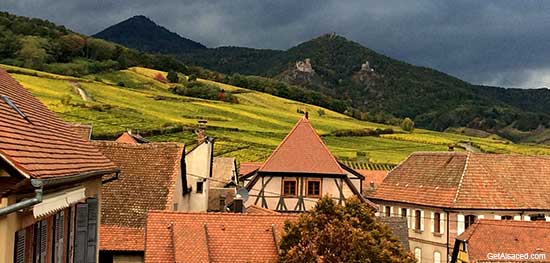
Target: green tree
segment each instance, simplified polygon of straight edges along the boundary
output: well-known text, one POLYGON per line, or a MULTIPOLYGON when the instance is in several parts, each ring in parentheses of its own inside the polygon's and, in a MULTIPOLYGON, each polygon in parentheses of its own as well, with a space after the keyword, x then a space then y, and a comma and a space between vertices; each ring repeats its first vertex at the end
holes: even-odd
POLYGON ((405 131, 410 131, 414 130, 414 123, 411 119, 407 117, 401 122, 400 127, 405 131))
POLYGON ((406 251, 393 234, 389 227, 381 223, 375 218, 373 209, 356 198, 346 199, 346 205, 339 205, 329 197, 325 196, 319 200, 312 210, 302 214, 297 221, 285 223, 285 233, 282 238, 280 247, 281 251, 280 256, 280 262, 310 262, 314 263, 321 262, 396 262, 411 263, 416 261, 411 253, 406 251))
POLYGON ((43 48, 45 40, 39 37, 31 36, 26 36, 21 40, 22 46, 17 55, 24 62, 24 66, 30 68, 40 68, 47 59, 47 51, 43 48))
POLYGON ((171 83, 177 83, 179 82, 179 78, 177 73, 174 71, 169 71, 166 76, 167 80, 171 83))

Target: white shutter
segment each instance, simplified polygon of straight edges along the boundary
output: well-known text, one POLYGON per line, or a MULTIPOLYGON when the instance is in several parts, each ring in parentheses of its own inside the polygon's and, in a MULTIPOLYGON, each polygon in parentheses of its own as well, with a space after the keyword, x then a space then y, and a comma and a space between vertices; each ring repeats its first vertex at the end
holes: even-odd
POLYGON ((424 212, 423 210, 419 210, 421 211, 420 216, 421 217, 420 220, 420 230, 423 231, 424 231, 424 221, 425 215, 424 217, 424 212))
POLYGON ((501 220, 501 216, 499 215, 494 215, 494 219, 497 220, 501 220))
POLYGON ((521 216, 517 215, 515 217, 514 215, 514 220, 519 221, 521 220, 521 216))
POLYGON ((411 224, 412 218, 413 216, 412 211, 411 209, 407 209, 407 223, 409 228, 411 228, 411 226, 412 222, 411 224))
POLYGON ((463 233, 464 232, 465 224, 465 220, 464 215, 460 214, 458 214, 457 217, 457 235, 459 235, 463 233))
POLYGON ((524 217, 524 221, 530 221, 530 216, 525 215, 524 217))
POLYGON ((477 218, 480 219, 484 219, 484 215, 478 215, 477 218))
POLYGON ((397 210, 397 214, 400 218, 401 216, 401 208, 397 207, 394 208, 397 210))
POLYGON ((446 220, 445 213, 441 213, 440 216, 440 220, 441 218, 440 223, 441 221, 440 226, 440 233, 444 234, 446 230, 445 230, 447 225, 446 220))
POLYGON ((435 231, 435 223, 434 212, 430 212, 430 220, 431 232, 434 233, 435 231))

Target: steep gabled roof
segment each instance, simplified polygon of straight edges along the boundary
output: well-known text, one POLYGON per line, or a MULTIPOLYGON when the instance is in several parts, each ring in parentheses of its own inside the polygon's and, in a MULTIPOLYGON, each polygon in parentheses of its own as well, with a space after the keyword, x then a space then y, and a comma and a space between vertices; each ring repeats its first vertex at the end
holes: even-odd
POLYGON ((489 154, 466 152, 419 152, 412 154, 401 164, 389 173, 371 198, 376 199, 450 208, 475 209, 550 209, 550 179, 550 157, 544 156, 513 155, 505 154, 489 154))
POLYGON ((159 211, 155 211, 148 214, 146 230, 146 241, 145 262, 278 262, 278 243, 283 232, 283 228, 285 220, 297 220, 297 215, 279 214, 263 214, 259 215, 232 213, 194 213, 159 211))
MULTIPOLYGON (((547 253, 550 249, 550 222, 540 221, 491 220, 480 219, 468 228, 464 233, 457 237, 457 239, 468 243, 467 248, 470 262, 481 262, 504 261, 509 262, 506 260, 489 260, 486 256, 490 253, 522 254, 527 253, 547 253)), ((549 259, 536 261, 537 262, 548 262, 549 259)))
POLYGON ((257 171, 262 172, 289 173, 328 174, 336 174, 341 175, 345 173, 329 150, 311 125, 308 119, 304 117, 299 120, 290 132, 262 166, 257 171))
POLYGON ((137 134, 133 134, 129 132, 125 132, 119 136, 116 140, 116 142, 132 144, 134 144, 149 143, 149 141, 137 134))
MULTIPOLYGON (((104 184, 102 188, 102 204, 101 227, 119 227, 119 233, 143 231, 148 210, 157 210, 172 209, 172 198, 175 190, 177 177, 180 173, 182 156, 184 149, 184 144, 168 143, 129 144, 110 141, 93 141, 93 144, 120 167, 121 171, 118 179, 104 184)), ((112 233, 108 236, 100 235, 101 246, 102 250, 122 250, 120 241, 126 238, 112 233)), ((128 243, 127 250, 134 250, 134 243, 128 243)))
POLYGON ((0 157, 26 177, 31 178, 53 178, 89 174, 102 174, 113 173, 117 170, 115 165, 98 150, 87 141, 79 136, 68 124, 62 121, 52 112, 4 70, 0 68, 0 157))

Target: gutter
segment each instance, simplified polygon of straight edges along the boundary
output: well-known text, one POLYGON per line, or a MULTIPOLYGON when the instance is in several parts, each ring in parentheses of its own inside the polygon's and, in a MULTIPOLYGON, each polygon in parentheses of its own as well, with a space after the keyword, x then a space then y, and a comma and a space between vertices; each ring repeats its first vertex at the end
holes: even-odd
POLYGON ((14 212, 34 205, 42 202, 43 198, 43 188, 44 184, 43 184, 42 180, 36 179, 31 179, 31 183, 32 185, 35 189, 35 197, 13 204, 3 208, 0 208, 0 216, 3 216, 14 212))

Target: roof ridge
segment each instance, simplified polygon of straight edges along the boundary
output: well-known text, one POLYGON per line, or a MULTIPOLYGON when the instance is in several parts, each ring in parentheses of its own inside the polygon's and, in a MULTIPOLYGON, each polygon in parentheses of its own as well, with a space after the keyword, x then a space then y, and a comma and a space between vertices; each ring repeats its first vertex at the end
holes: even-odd
POLYGON ((463 171, 461 175, 457 189, 454 197, 452 206, 455 206, 460 193, 460 190, 462 186, 464 178, 466 174, 469 162, 471 152, 467 152, 463 171))
POLYGON ((234 217, 243 216, 251 216, 272 217, 274 216, 279 217, 297 217, 300 215, 296 214, 287 214, 283 213, 271 214, 256 214, 242 213, 220 212, 202 212, 182 211, 160 210, 150 210, 147 212, 148 216, 149 216, 153 214, 164 214, 187 215, 219 215, 236 216, 234 217))
POLYGON ((140 144, 133 144, 114 141, 106 140, 91 140, 92 144, 114 145, 119 146, 125 148, 160 148, 164 146, 169 146, 178 147, 186 145, 184 143, 176 142, 152 142, 140 144))

